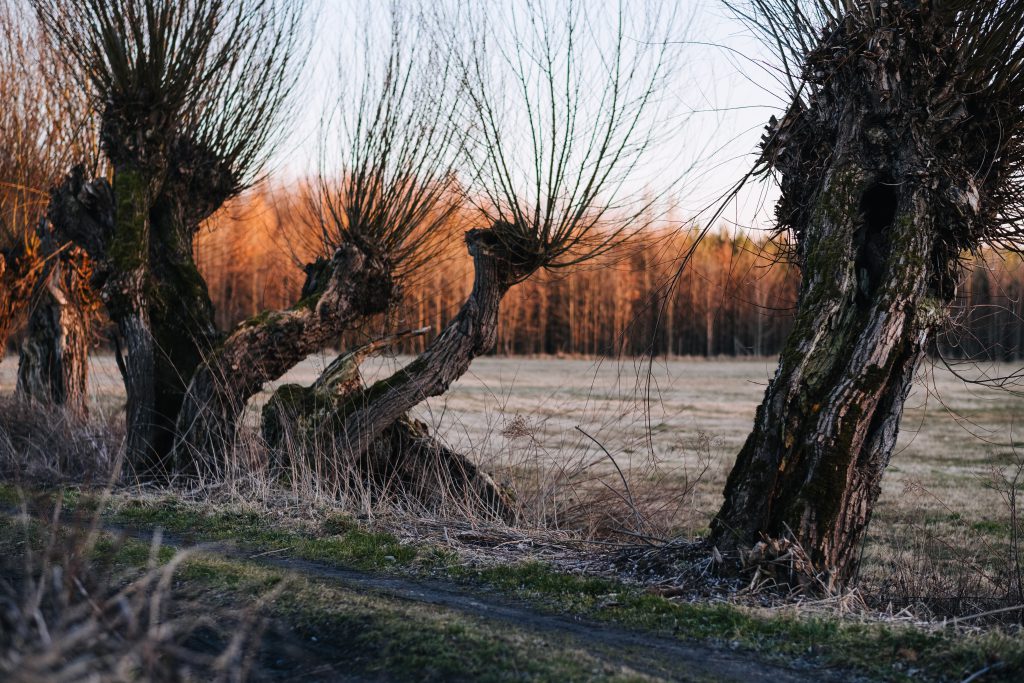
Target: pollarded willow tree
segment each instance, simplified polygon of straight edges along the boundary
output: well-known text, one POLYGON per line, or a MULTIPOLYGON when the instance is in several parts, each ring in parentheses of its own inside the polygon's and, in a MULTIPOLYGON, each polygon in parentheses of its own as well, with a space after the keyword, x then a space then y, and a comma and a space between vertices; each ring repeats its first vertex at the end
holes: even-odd
POLYGON ((1001 0, 807 0, 754 0, 743 7, 730 3, 780 53, 792 103, 781 120, 772 119, 762 145, 760 169, 778 176, 782 193, 776 209, 778 231, 792 234, 803 277, 794 327, 755 419, 755 425, 728 479, 724 504, 712 525, 712 541, 720 548, 749 547, 767 538, 800 544, 809 556, 813 570, 836 586, 852 578, 885 468, 893 452, 904 403, 917 369, 956 292, 964 253, 987 244, 1018 249, 1024 188, 1024 3, 1001 0))
MULTIPOLYGON (((460 103, 451 52, 432 39, 418 15, 398 4, 390 8, 390 43, 385 47, 368 38, 354 68, 342 64, 333 114, 324 125, 327 137, 338 142, 323 149, 324 167, 309 207, 318 240, 312 249, 320 258, 306 266, 307 277, 299 301, 290 309, 264 313, 239 325, 212 353, 193 376, 178 420, 177 463, 197 463, 200 474, 223 474, 246 402, 261 390, 266 382, 278 379, 306 357, 336 342, 343 331, 365 323, 371 316, 386 312, 400 300, 402 283, 429 260, 434 237, 461 203, 454 184, 454 169, 467 135, 457 126, 460 103)), ((367 11, 362 19, 370 23, 380 18, 367 11)))
POLYGON ((59 238, 83 248, 94 264, 93 282, 118 330, 119 362, 127 386, 128 459, 140 472, 163 472, 174 440, 174 428, 187 382, 206 353, 219 342, 206 285, 196 267, 191 246, 201 222, 255 180, 272 145, 294 79, 300 3, 273 0, 31 0, 42 25, 100 123, 99 145, 109 168, 109 178, 89 179, 79 166, 53 191, 48 215, 59 238))
POLYGON ((49 188, 59 179, 73 159, 89 158, 93 137, 88 116, 81 111, 82 100, 54 86, 62 74, 31 15, 20 2, 0 8, 0 90, 0 196, 0 349, 6 347, 11 327, 28 320, 18 375, 18 394, 31 399, 64 405, 77 412, 84 409, 90 297, 86 284, 88 265, 79 250, 58 245, 45 218, 49 188))
MULTIPOLYGON (((365 388, 355 373, 340 373, 346 382, 325 383, 343 390, 331 400, 331 411, 307 422, 318 436, 310 440, 328 444, 335 450, 339 468, 414 479, 421 468, 440 461, 442 474, 457 491, 475 493, 499 515, 508 513, 508 501, 475 466, 431 440, 423 427, 406 417, 410 410, 429 397, 441 395, 468 370, 473 359, 493 349, 502 299, 511 288, 542 269, 569 268, 608 251, 641 226, 658 192, 655 186, 645 188, 640 168, 663 124, 660 95, 672 65, 665 38, 674 34, 674 16, 655 3, 617 6, 585 16, 585 5, 572 1, 510 7, 463 7, 464 14, 450 24, 460 28, 448 38, 459 61, 472 138, 462 164, 469 201, 474 202, 482 226, 464 234, 475 272, 472 289, 458 313, 417 358, 394 374, 365 388)), ((302 412, 294 397, 277 396, 269 418, 279 420, 284 408, 302 412)))

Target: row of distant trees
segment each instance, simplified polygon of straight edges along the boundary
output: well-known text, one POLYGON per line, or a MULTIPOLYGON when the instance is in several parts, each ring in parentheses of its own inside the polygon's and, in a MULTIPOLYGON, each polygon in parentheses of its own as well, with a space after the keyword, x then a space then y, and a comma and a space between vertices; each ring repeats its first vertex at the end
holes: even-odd
MULTIPOLYGON (((681 230, 668 218, 664 223, 634 236, 617 251, 567 273, 543 273, 510 292, 503 304, 495 353, 506 355, 590 355, 758 356, 778 354, 791 329, 800 273, 784 252, 786 245, 755 233, 714 232, 698 242, 696 230, 681 230), (695 249, 678 287, 666 289, 682 253, 695 249)), ((281 259, 282 244, 302 247, 302 232, 312 230, 299 191, 265 190, 248 195, 208 225, 197 243, 198 264, 208 282, 220 329, 228 329, 259 312, 279 308, 294 300, 304 276, 297 259, 281 259)), ((975 260, 959 287, 958 309, 937 342, 943 356, 1018 360, 1024 357, 1024 260, 1018 254, 989 251, 975 260)), ((407 285, 405 299, 387 321, 378 318, 362 330, 346 331, 337 344, 343 349, 392 326, 441 329, 451 321, 472 285, 472 265, 456 238, 472 216, 454 216, 438 250, 439 267, 428 269, 407 285)), ((395 347, 405 353, 420 353, 428 341, 423 336, 403 341, 395 347)))

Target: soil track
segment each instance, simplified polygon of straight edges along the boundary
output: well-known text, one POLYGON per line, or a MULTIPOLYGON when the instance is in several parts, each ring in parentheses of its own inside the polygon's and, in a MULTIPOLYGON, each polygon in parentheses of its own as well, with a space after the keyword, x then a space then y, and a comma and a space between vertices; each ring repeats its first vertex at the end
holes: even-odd
MULTIPOLYGON (((569 615, 546 613, 529 604, 500 595, 440 581, 364 572, 285 556, 255 553, 227 543, 204 543, 197 547, 199 553, 279 570, 315 582, 325 582, 348 591, 375 595, 385 600, 412 602, 485 622, 543 639, 549 646, 584 651, 615 669, 625 666, 655 679, 683 681, 734 681, 746 683, 793 683, 854 680, 848 672, 830 671, 799 662, 786 666, 768 662, 753 654, 716 646, 655 635, 569 615)), ((260 677, 295 679, 300 674, 303 681, 362 680, 349 666, 350 649, 345 642, 318 641, 315 647, 301 641, 284 623, 272 623, 265 633, 262 649, 276 651, 270 662, 265 656, 260 677)), ((122 527, 107 527, 108 532, 148 541, 153 530, 122 527)), ((190 546, 184 538, 164 534, 163 544, 182 549, 190 546)))

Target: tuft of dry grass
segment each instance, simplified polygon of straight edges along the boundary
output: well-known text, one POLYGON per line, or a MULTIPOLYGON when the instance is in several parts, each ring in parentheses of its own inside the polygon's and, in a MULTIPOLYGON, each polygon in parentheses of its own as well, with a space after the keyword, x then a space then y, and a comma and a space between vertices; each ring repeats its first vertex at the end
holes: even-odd
POLYGON ((61 495, 22 501, 21 515, 0 517, 0 567, 0 678, 13 683, 56 683, 64 681, 245 681, 251 665, 251 644, 263 625, 256 607, 236 612, 200 604, 174 590, 175 576, 190 553, 163 548, 158 530, 147 547, 137 542, 111 538, 99 532, 99 516, 63 515, 61 495))
POLYGON ((87 418, 55 406, 5 396, 0 398, 0 475, 9 480, 22 480, 49 484, 67 481, 74 481, 105 485, 113 477, 119 466, 119 452, 124 433, 123 419, 103 416, 87 418))

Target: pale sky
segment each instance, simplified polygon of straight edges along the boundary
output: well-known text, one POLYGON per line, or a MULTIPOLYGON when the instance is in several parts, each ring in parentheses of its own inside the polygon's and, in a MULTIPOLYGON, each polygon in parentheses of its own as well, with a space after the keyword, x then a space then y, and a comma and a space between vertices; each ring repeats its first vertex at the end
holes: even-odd
MULTIPOLYGON (((783 89, 773 78, 771 68, 774 58, 719 0, 677 0, 679 42, 671 47, 678 67, 665 92, 666 104, 661 111, 666 127, 658 148, 638 174, 652 183, 692 166, 678 194, 679 218, 686 220, 707 211, 751 166, 763 128, 770 116, 784 109, 783 89)), ((315 172, 321 151, 319 122, 331 99, 337 97, 337 66, 339 59, 351 59, 353 45, 359 40, 352 25, 369 26, 384 37, 389 23, 381 17, 388 4, 377 0, 323 0, 316 19, 310 59, 301 77, 297 95, 298 120, 289 139, 282 146, 273 162, 274 175, 281 179, 315 172), (378 20, 366 21, 367 13, 376 15, 378 20)), ((753 182, 724 214, 720 222, 763 229, 771 227, 771 209, 777 193, 775 187, 753 182)), ((607 0, 580 0, 590 18, 614 8, 607 0)), ((644 11, 644 0, 625 0, 626 11, 644 11)), ((490 0, 515 6, 527 0, 490 0)))

